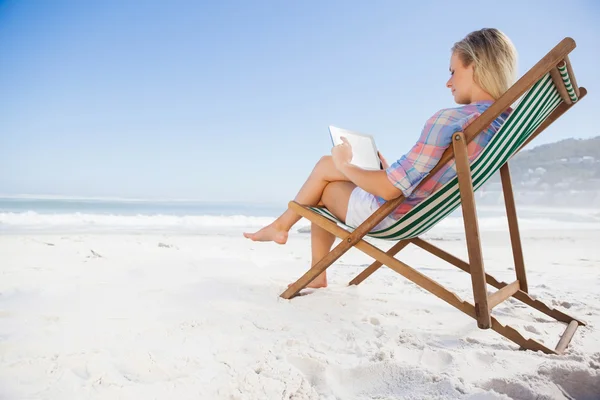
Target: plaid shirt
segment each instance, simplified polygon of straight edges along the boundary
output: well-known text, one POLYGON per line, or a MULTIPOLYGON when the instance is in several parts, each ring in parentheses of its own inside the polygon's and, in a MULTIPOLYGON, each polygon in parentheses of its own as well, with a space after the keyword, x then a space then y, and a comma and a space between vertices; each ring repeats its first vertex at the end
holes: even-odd
MULTIPOLYGON (((416 205, 450 180, 456 176, 455 160, 451 160, 438 171, 435 175, 419 188, 415 189, 418 184, 422 181, 437 164, 444 152, 450 144, 454 133, 462 131, 479 116, 491 105, 493 101, 482 101, 459 107, 441 110, 428 119, 417 142, 410 151, 395 162, 386 169, 387 177, 393 185, 402 191, 406 199, 391 215, 393 219, 398 219, 416 205)), ((509 111, 502 114, 485 130, 475 137, 468 147, 469 160, 473 161, 488 143, 508 116, 509 111)), ((386 203, 383 198, 377 197, 379 204, 386 203)))

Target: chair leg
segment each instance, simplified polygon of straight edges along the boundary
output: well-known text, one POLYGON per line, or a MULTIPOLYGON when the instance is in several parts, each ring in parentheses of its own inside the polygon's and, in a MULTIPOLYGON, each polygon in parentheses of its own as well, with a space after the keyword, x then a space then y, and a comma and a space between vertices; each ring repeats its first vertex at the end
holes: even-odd
POLYGON ((329 267, 352 247, 352 244, 346 241, 342 241, 332 250, 311 268, 301 277, 287 288, 280 296, 285 299, 290 299, 294 297, 312 281, 329 267))
MULTIPOLYGON (((560 322, 569 323, 575 319, 579 325, 586 326, 585 322, 575 318, 556 309, 550 307, 538 299, 534 299, 527 293, 519 289, 513 296, 513 297, 560 322)), ((451 254, 419 238, 413 238, 411 243, 451 264, 470 274, 470 265, 466 262, 451 254)), ((507 283, 499 281, 492 276, 486 273, 486 282, 497 289, 501 289, 509 285, 507 283)))
POLYGON ((453 135, 453 143, 461 202, 465 229, 474 299, 475 310, 478 327, 481 329, 489 329, 491 326, 491 318, 488 303, 488 299, 485 274, 476 212, 474 194, 471 175, 470 164, 468 158, 467 145, 463 132, 458 132, 453 135))
MULTIPOLYGON (((352 233, 345 230, 340 243, 335 247, 295 282, 288 287, 280 296, 285 299, 290 299, 294 297, 319 275, 323 272, 358 242, 367 232, 370 227, 364 224, 352 233)), ((316 221, 310 218, 314 213, 298 203, 291 201, 288 205, 289 209, 317 224, 322 227, 327 226, 331 221, 323 217, 317 218, 316 221)), ((375 219, 378 217, 377 212, 366 221, 372 220, 374 225, 379 222, 375 219)))
POLYGON ((520 289, 524 292, 528 292, 528 286, 525 268, 522 248, 515 203, 508 163, 506 163, 500 170, 504 198, 508 221, 511 242, 516 275, 520 285, 520 289))

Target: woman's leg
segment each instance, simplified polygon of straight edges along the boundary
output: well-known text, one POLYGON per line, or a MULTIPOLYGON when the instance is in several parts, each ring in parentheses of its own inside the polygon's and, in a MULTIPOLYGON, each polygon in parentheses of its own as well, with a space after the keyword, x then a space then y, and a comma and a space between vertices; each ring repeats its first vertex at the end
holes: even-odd
MULTIPOLYGON (((312 267, 325 256, 330 250, 335 240, 335 236, 323 228, 314 223, 311 223, 311 237, 312 267)), ((317 277, 306 287, 315 288, 327 287, 327 279, 326 272, 324 272, 317 277)))
MULTIPOLYGON (((348 181, 344 174, 338 171, 334 164, 331 156, 323 156, 317 163, 306 181, 296 196, 294 200, 303 205, 315 205, 319 204, 326 186, 332 182, 341 181, 348 181)), ((289 231, 294 224, 301 218, 298 214, 288 209, 279 217, 274 222, 254 233, 244 233, 244 236, 254 241, 274 241, 280 244, 286 243, 289 231)), ((344 214, 341 218, 346 218, 344 214)))
MULTIPOLYGON (((327 185, 323 193, 322 202, 338 219, 345 222, 350 196, 356 186, 350 181, 331 183, 327 185)), ((335 240, 335 236, 323 228, 312 222, 311 227, 311 237, 312 267, 316 264, 329 253, 335 240)), ((327 277, 325 271, 312 281, 307 287, 314 288, 321 288, 327 286, 327 277)))

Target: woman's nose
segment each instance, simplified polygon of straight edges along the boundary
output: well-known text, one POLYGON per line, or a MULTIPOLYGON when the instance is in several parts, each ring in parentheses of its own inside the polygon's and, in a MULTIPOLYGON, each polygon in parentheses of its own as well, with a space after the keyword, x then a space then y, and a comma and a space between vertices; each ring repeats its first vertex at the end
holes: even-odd
POLYGON ((447 81, 446 86, 446 87, 450 88, 452 85, 452 80, 451 78, 447 81))

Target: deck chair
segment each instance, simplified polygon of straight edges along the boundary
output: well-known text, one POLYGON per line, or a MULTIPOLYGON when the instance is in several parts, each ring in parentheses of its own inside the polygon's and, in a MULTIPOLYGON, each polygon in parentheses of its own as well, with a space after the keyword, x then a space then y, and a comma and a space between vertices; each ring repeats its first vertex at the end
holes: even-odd
POLYGON ((451 159, 455 159, 457 176, 413 208, 392 226, 383 230, 373 231, 374 227, 387 216, 404 200, 403 196, 386 202, 358 227, 352 229, 335 218, 326 208, 301 205, 294 201, 289 202, 288 208, 340 238, 341 242, 299 279, 280 295, 286 299, 293 298, 314 279, 353 246, 376 260, 351 281, 349 285, 358 285, 384 264, 388 267, 475 319, 480 329, 492 329, 525 349, 552 354, 563 354, 579 325, 586 325, 582 321, 550 307, 529 295, 528 286, 508 163, 509 159, 585 96, 587 90, 577 85, 568 55, 576 46, 574 39, 565 38, 523 76, 502 96, 464 130, 453 135, 452 145, 448 148, 437 165, 421 183, 423 184, 451 159), (501 178, 517 280, 511 283, 500 282, 485 272, 479 234, 474 192, 499 170, 501 178), (514 328, 500 323, 490 312, 510 296, 567 325, 554 350, 537 341, 523 336, 514 328), (463 270, 471 275, 474 304, 463 300, 450 290, 395 258, 396 254, 409 244, 413 244, 463 270), (425 241, 419 237, 460 206, 462 207, 468 254, 468 263, 425 241), (470 164, 467 153, 467 146, 470 141, 517 101, 517 105, 498 131, 476 159, 470 164), (398 242, 386 252, 364 240, 365 236, 398 242), (486 283, 496 288, 495 292, 488 294, 486 283))

